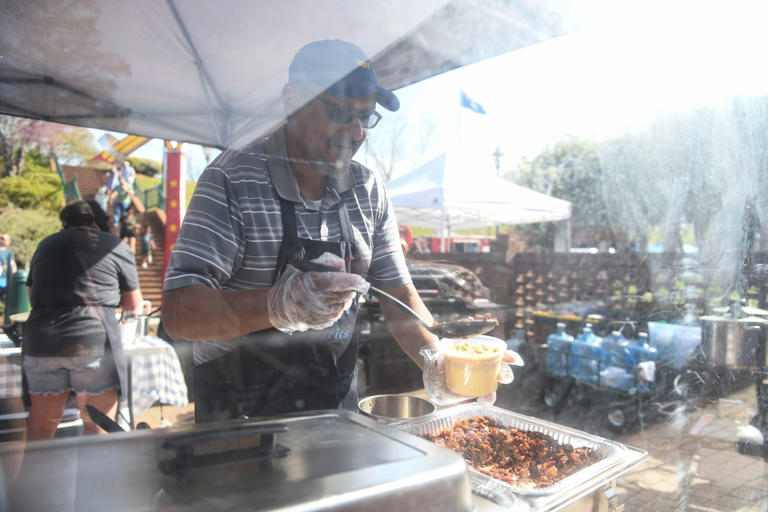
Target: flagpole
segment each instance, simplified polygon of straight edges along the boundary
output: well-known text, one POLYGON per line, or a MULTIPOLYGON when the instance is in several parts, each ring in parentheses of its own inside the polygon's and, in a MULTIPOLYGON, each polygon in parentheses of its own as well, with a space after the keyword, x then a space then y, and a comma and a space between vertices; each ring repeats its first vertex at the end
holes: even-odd
MULTIPOLYGON (((459 100, 457 103, 457 122, 456 143, 454 147, 456 151, 461 151, 461 134, 463 93, 461 89, 458 89, 459 100)), ((450 234, 449 231, 449 223, 447 220, 447 213, 444 207, 441 210, 441 252, 447 252, 447 239, 450 234)), ((450 158, 450 155, 446 155, 446 158, 450 158)))
POLYGON ((461 143, 461 130, 462 110, 463 106, 462 105, 462 92, 463 91, 459 90, 459 98, 457 114, 457 131, 456 144, 456 148, 459 148, 461 143))

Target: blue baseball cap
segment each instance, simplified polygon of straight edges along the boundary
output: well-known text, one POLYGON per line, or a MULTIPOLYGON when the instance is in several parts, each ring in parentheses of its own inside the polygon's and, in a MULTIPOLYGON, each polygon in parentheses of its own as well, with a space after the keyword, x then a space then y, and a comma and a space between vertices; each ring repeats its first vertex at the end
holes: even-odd
POLYGON ((289 84, 317 84, 330 95, 343 98, 352 98, 374 93, 377 102, 389 111, 397 111, 400 106, 399 100, 394 93, 380 86, 372 63, 359 47, 351 43, 336 39, 332 40, 323 40, 310 43, 301 48, 294 57, 289 68, 289 84))

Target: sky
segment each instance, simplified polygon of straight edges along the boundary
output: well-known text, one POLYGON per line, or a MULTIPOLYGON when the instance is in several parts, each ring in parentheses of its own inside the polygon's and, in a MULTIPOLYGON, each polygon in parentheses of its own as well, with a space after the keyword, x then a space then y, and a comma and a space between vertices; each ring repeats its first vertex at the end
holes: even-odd
MULTIPOLYGON (((644 128, 660 113, 681 112, 721 102, 728 97, 768 94, 768 66, 762 65, 768 40, 763 20, 768 19, 768 2, 648 2, 642 2, 643 9, 602 9, 602 18, 583 30, 462 68, 398 91, 403 107, 397 114, 386 113, 382 124, 390 118, 418 126, 425 115, 434 119, 436 125, 424 154, 404 162, 395 172, 393 179, 446 150, 469 154, 479 164, 473 173, 496 174, 493 153, 498 146, 502 152, 501 172, 515 167, 522 157, 532 159, 558 139, 570 135, 599 140, 644 128), (460 90, 485 108, 485 116, 459 106, 460 90)), ((375 143, 375 131, 369 135, 375 143)))
MULTIPOLYGON (((514 168, 523 156, 531 160, 556 140, 570 135, 599 140, 644 128, 660 113, 681 112, 721 102, 728 97, 768 94, 768 66, 763 65, 768 36, 763 20, 768 19, 768 1, 717 1, 633 2, 594 0, 585 2, 601 15, 584 22, 585 29, 447 73, 397 91, 402 107, 398 113, 385 112, 382 123, 368 134, 372 144, 386 143, 388 124, 406 123, 409 127, 408 138, 422 149, 403 155, 392 177, 396 178, 445 151, 466 153, 478 164, 472 173, 497 174, 493 154, 497 147, 502 151, 501 172, 514 168), (458 106, 461 90, 486 110, 485 116, 458 106)), ((188 145, 189 175, 196 178, 207 164, 201 148, 188 145)), ((153 140, 133 155, 162 161, 162 141, 153 140)), ((372 159, 361 149, 356 159, 372 167, 372 159)), ((104 132, 92 130, 98 138, 104 132)))

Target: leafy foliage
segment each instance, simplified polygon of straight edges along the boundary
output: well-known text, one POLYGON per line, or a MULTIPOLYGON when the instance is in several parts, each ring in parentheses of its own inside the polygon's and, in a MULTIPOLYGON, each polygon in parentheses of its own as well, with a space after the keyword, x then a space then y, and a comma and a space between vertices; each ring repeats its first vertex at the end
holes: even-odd
POLYGON ((19 267, 29 263, 39 242, 44 238, 60 230, 61 226, 57 212, 43 209, 26 209, 11 207, 0 210, 0 232, 8 233, 11 237, 11 248, 15 255, 19 267))
POLYGON ((0 178, 0 207, 6 207, 13 206, 21 208, 42 209, 57 213, 61 207, 63 196, 61 180, 58 175, 51 169, 47 156, 36 150, 28 152, 23 164, 23 168, 19 174, 10 177, 0 178))
POLYGON ((138 174, 140 174, 152 177, 162 174, 162 163, 158 161, 151 159, 132 157, 128 157, 128 160, 134 168, 138 174))
MULTIPOLYGON (((745 226, 746 212, 763 213, 768 206, 768 145, 768 96, 743 99, 731 99, 720 104, 686 112, 661 115, 643 130, 599 142, 570 138, 559 141, 531 161, 523 160, 516 170, 507 173, 505 177, 530 188, 572 202, 573 212, 572 220, 574 245, 606 241, 619 250, 646 247, 651 239, 662 241, 666 252, 682 252, 683 240, 697 245, 710 258, 713 266, 722 267, 721 261, 743 261, 743 256, 725 257, 726 253, 737 251, 746 252, 745 241, 748 237, 734 226, 745 226)), ((517 228, 532 244, 551 247, 555 226, 550 223, 517 228)), ((753 220, 763 251, 768 245, 765 221, 753 220)))
POLYGON ((69 165, 83 165, 99 151, 92 133, 86 128, 61 125, 55 125, 61 127, 62 131, 57 138, 57 143, 50 146, 51 151, 55 154, 61 163, 69 165))
MULTIPOLYGON (((611 228, 610 215, 602 190, 601 182, 603 175, 595 143, 573 137, 557 142, 538 156, 532 161, 523 160, 517 170, 507 173, 505 177, 519 184, 554 197, 570 201, 572 205, 572 224, 574 228, 574 239, 580 239, 593 244, 600 240, 615 240, 620 237, 611 228)), ((530 244, 545 247, 552 247, 557 226, 551 222, 518 227, 519 231, 527 238, 530 244)))
POLYGON ((24 160, 30 151, 35 151, 43 153, 56 153, 61 163, 79 164, 84 162, 98 152, 91 132, 84 128, 10 116, 0 115, 0 177, 19 175, 24 166, 24 160))
MULTIPOLYGON (((742 250, 745 237, 741 230, 732 226, 745 226, 744 213, 749 207, 758 212, 766 211, 768 151, 768 96, 743 99, 732 98, 720 104, 691 111, 660 116, 644 131, 604 142, 600 145, 599 154, 604 173, 603 185, 608 190, 621 190, 624 194, 606 195, 612 221, 627 231, 634 230, 644 235, 657 231, 666 251, 681 251, 686 231, 692 228, 694 235, 691 241, 710 257, 719 259, 728 251, 742 250)), ((740 262, 744 257, 728 258, 740 262)))

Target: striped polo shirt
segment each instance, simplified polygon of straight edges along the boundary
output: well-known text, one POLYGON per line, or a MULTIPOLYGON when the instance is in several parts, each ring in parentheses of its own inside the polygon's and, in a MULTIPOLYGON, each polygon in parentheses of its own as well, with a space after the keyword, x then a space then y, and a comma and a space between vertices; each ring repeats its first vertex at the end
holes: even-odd
POLYGON ((271 136, 257 141, 243 149, 225 151, 204 172, 198 182, 172 253, 164 282, 164 291, 199 285, 225 290, 244 290, 270 286, 275 278, 278 255, 283 236, 279 196, 295 203, 298 237, 315 240, 342 241, 339 207, 344 200, 352 226, 353 235, 363 258, 371 258, 366 279, 379 288, 400 286, 411 282, 401 248, 399 234, 393 210, 383 186, 370 170, 354 161, 348 166, 348 172, 338 179, 330 179, 322 198, 315 201, 303 197, 289 165, 283 127, 271 136))

